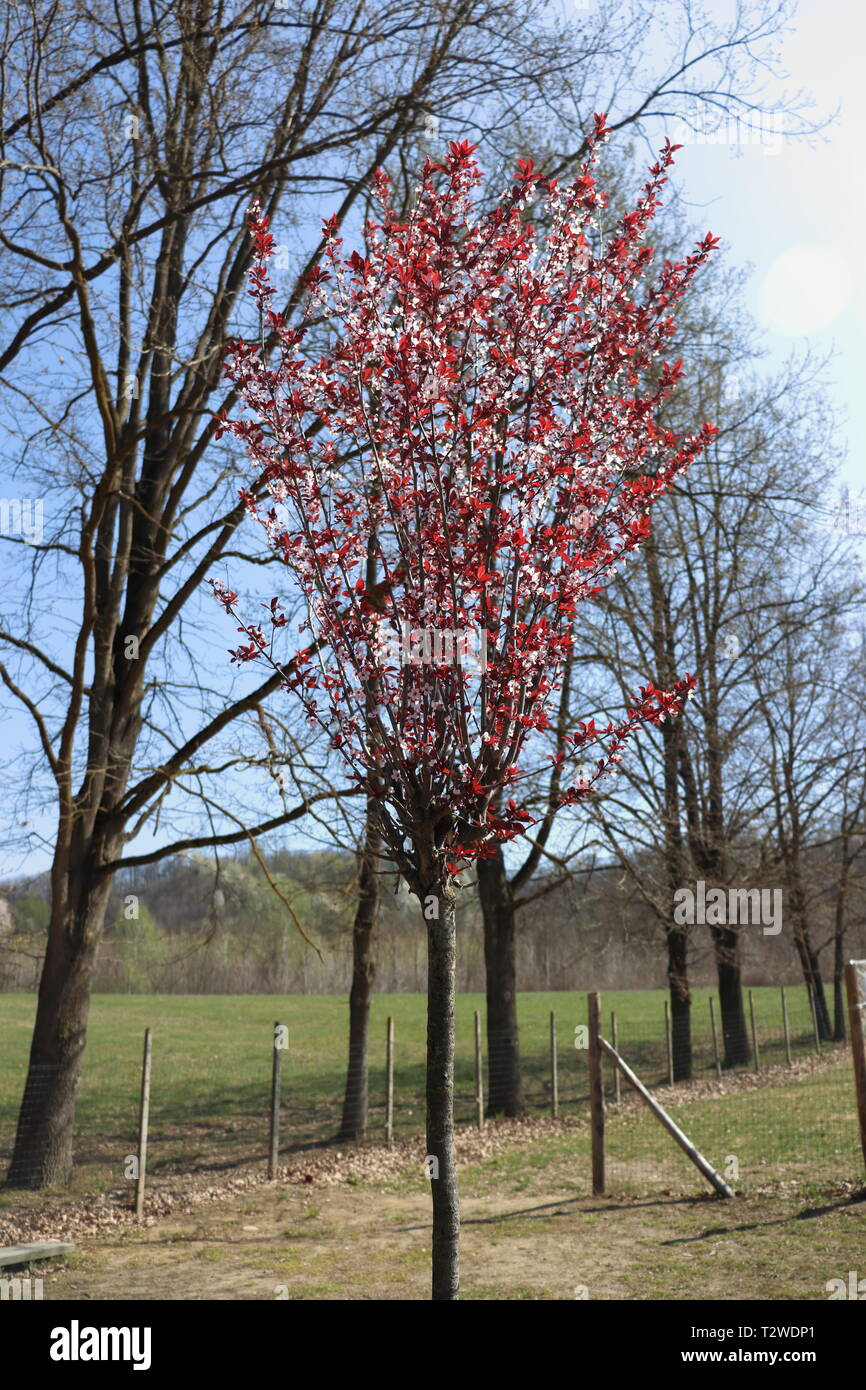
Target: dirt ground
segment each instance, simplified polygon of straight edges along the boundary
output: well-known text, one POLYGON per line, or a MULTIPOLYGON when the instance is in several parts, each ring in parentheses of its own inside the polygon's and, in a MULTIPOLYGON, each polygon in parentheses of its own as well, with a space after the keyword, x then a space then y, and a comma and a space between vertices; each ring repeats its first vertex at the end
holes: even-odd
MULTIPOLYGON (((629 1168, 609 1163, 609 1195, 589 1196, 586 1121, 536 1119, 492 1122, 480 1132, 465 1126, 456 1135, 462 1218, 462 1298, 496 1300, 827 1300, 827 1280, 866 1274, 866 1189, 849 1182, 831 1186, 807 1179, 777 1180, 728 1200, 715 1197, 683 1158, 679 1186, 670 1190, 660 1175, 653 1189, 628 1187, 629 1168)), ((429 1298, 430 1198, 423 1167, 424 1143, 418 1136, 385 1147, 374 1144, 341 1150, 336 1144, 285 1153, 276 1181, 268 1182, 262 1163, 162 1176, 149 1186, 144 1224, 135 1223, 131 1187, 80 1194, 0 1193, 0 1245, 50 1238, 75 1241, 75 1250, 65 1261, 38 1268, 45 1300, 425 1300, 429 1298)))
MULTIPOLYGON (((462 1202, 462 1297, 476 1299, 827 1299, 826 1280, 866 1266, 866 1202, 841 1194, 813 1207, 789 1195, 720 1200, 712 1197, 631 1199, 571 1197, 556 1191, 534 1190, 530 1193, 464 1195, 462 1202)), ((82 1242, 67 1263, 43 1271, 45 1299, 101 1300, 154 1299, 185 1300, 389 1300, 429 1298, 430 1203, 427 1194, 375 1190, 268 1185, 142 1229, 129 1227, 82 1242)))

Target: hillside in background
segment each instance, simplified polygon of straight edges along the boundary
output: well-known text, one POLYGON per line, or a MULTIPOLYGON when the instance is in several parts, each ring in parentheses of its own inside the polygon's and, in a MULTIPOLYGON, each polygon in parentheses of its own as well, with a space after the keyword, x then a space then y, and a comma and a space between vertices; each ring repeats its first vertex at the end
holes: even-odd
MULTIPOLYGON (((344 993, 351 981, 351 935, 356 893, 355 857, 340 852, 276 850, 266 858, 272 887, 252 854, 224 859, 218 867, 204 855, 185 855, 117 878, 99 957, 95 990, 110 993, 344 993)), ((661 988, 665 983, 665 946, 662 924, 639 897, 630 879, 618 865, 583 866, 565 884, 541 877, 534 883, 532 900, 519 911, 518 978, 521 990, 661 988)), ((0 991, 33 990, 38 982, 49 912, 47 876, 0 886, 0 991)), ((375 949, 377 990, 421 992, 426 988, 426 941, 419 905, 392 873, 383 873, 383 895, 375 949)), ((742 929, 746 984, 792 983, 802 980, 793 941, 784 926, 779 936, 764 935, 759 925, 742 929)), ((476 894, 470 889, 463 894, 459 915, 458 986, 463 992, 484 990, 483 946, 476 894)), ((826 978, 832 977, 833 893, 816 897, 812 926, 826 978)), ((694 986, 715 983, 708 927, 697 925, 690 934, 690 973, 694 986)), ((866 956, 866 929, 861 921, 848 930, 845 956, 866 956)))

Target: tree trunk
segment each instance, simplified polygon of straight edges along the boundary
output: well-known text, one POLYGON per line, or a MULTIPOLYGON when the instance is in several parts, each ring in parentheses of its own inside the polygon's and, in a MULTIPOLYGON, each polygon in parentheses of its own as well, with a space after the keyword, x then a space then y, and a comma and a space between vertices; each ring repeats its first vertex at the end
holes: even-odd
POLYGON ((353 972, 349 1003, 349 1055, 342 1118, 338 1139, 344 1141, 359 1139, 366 1132, 368 1113, 368 1047, 370 1006, 375 970, 371 953, 372 935, 379 911, 380 889, 378 858, 382 843, 374 803, 371 798, 368 802, 364 846, 359 857, 358 900, 353 928, 353 972))
MULTIPOLYGON (((670 896, 664 920, 668 956, 667 973, 670 997, 674 1081, 691 1079, 693 1070, 691 1023, 691 997, 688 979, 688 934, 686 929, 672 923, 670 913, 677 892, 686 882, 686 849, 683 841, 680 767, 689 774, 683 776, 688 824, 694 833, 697 808, 685 734, 686 715, 683 711, 677 719, 665 722, 661 727, 663 758, 664 800, 662 809, 667 886, 670 896)), ((675 684, 679 668, 676 650, 678 625, 672 610, 671 590, 663 578, 656 535, 651 531, 644 552, 652 606, 652 642, 657 684, 663 690, 675 684)))
POLYGON ((819 1039, 823 1041, 832 1041, 833 1033, 825 993, 819 960, 811 940, 808 928, 801 920, 795 928, 795 943, 804 976, 804 980, 814 1008, 819 1039))
POLYGON ((668 976, 670 996, 673 1062, 673 1081, 688 1080, 692 1079, 693 1063, 691 1028, 691 996, 688 981, 687 950, 688 941, 687 932, 683 929, 672 927, 667 931, 668 961, 668 976))
POLYGON ((68 880, 58 895, 56 882, 45 959, 42 972, 27 1075, 12 1160, 6 1178, 7 1187, 38 1188, 68 1185, 72 1175, 75 1109, 85 1047, 93 971, 110 890, 110 878, 105 876, 95 882, 86 865, 74 871, 78 892, 70 899, 68 880))
POLYGON ((833 1040, 837 1042, 846 1042, 846 1024, 845 1011, 846 1005, 844 989, 844 971, 841 975, 834 972, 834 1019, 833 1040))
POLYGON ((516 1002, 515 918, 512 894, 501 849, 497 848, 496 855, 477 862, 478 887, 483 917, 487 1012, 488 1080, 487 1115, 501 1114, 512 1117, 525 1114, 527 1109, 522 1087, 516 1002))
MULTIPOLYGON (((729 830, 725 818, 725 789, 726 741, 719 730, 720 684, 717 666, 716 641, 720 634, 716 618, 707 611, 704 615, 708 635, 706 668, 702 676, 702 700, 701 721, 706 764, 704 794, 698 791, 700 778, 687 739, 680 733, 677 743, 691 861, 701 878, 713 885, 723 885, 727 882, 726 857, 729 830)), ((742 992, 739 933, 730 927, 709 923, 716 962, 724 1054, 723 1065, 727 1068, 747 1064, 751 1056, 742 992)))
POLYGON ((441 884, 434 885, 425 901, 425 916, 438 905, 438 916, 428 920, 428 1017, 427 1021, 426 1124, 427 1158, 431 1181, 433 1212, 432 1243, 432 1297, 434 1301, 455 1301, 459 1295, 459 1203, 453 1133, 454 1026, 456 946, 455 906, 452 894, 441 884))
POLYGON ((844 981, 844 941, 846 929, 846 914, 849 876, 851 859, 849 853, 849 837, 847 829, 843 829, 841 852, 841 866, 836 898, 834 918, 834 964, 833 969, 834 1017, 833 1040, 839 1042, 844 1042, 847 1036, 846 1025, 846 1003, 844 981))
MULTIPOLYGON (((693 1072, 693 1058, 691 1024, 691 996, 688 977, 688 928, 672 922, 669 914, 678 889, 686 882, 686 857, 682 834, 678 771, 684 728, 682 715, 676 720, 667 722, 662 728, 664 768, 664 846, 670 896, 666 921, 668 964, 667 972, 670 998, 674 1081, 691 1080, 693 1072)), ((667 688, 673 683, 674 659, 672 640, 672 623, 668 605, 654 623, 654 640, 659 656, 659 668, 664 674, 659 688, 667 688)))
POLYGON ((834 975, 833 979, 834 995, 834 1019, 833 1040, 839 1042, 844 1042, 846 1038, 846 1003, 844 981, 844 934, 837 930, 834 939, 834 975))
POLYGON ((726 1069, 749 1064, 751 1053, 743 1002, 739 944, 739 933, 729 926, 710 925, 717 966, 719 1000, 722 1026, 724 1050, 723 1064, 726 1069))

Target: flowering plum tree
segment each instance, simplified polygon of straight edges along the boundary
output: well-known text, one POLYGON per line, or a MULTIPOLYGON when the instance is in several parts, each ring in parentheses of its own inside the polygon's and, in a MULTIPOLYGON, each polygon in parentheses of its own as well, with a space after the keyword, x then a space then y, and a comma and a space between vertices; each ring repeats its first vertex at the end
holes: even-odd
MULTIPOLYGON (((648 534, 650 507, 704 446, 714 427, 681 438, 658 427, 653 417, 683 371, 662 358, 677 301, 716 242, 709 235, 685 261, 656 267, 646 237, 675 148, 667 143, 634 208, 602 239, 598 223, 607 202, 593 175, 605 121, 598 116, 587 160, 570 186, 542 181, 530 162, 519 162, 515 180, 489 214, 476 213, 474 195, 482 179, 469 143, 453 143, 443 162, 426 161, 412 213, 398 219, 383 172, 376 177, 376 218, 368 223, 365 250, 345 257, 335 218, 326 224, 327 254, 309 278, 309 303, 299 327, 272 311, 268 259, 274 248, 266 217, 250 210, 256 256, 249 289, 260 311, 260 340, 229 343, 225 368, 246 410, 221 424, 246 444, 253 479, 244 499, 306 596, 310 642, 287 663, 276 645, 287 620, 277 597, 267 603, 264 624, 239 620, 236 595, 214 580, 215 591, 247 640, 232 655, 237 662, 264 660, 278 667, 375 805, 386 851, 421 902, 428 932, 427 1158, 433 1197, 433 1298, 454 1299, 458 1290, 458 1201, 453 1148, 453 1033, 456 896, 465 870, 497 845, 524 833, 531 818, 520 804, 520 782, 528 776, 573 643, 578 608, 648 534), (549 231, 537 236, 526 210, 540 196, 546 199, 549 231)), ((581 759, 581 774, 561 792, 562 805, 582 800, 614 769, 635 730, 675 716, 695 682, 687 675, 668 690, 642 688, 622 720, 599 729, 592 720, 577 725, 558 758, 581 759)))

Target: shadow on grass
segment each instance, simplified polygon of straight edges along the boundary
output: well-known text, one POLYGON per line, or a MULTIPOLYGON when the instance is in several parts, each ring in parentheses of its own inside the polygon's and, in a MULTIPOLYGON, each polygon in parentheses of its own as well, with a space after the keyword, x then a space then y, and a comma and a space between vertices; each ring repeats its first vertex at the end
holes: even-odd
MULTIPOLYGON (((722 1201, 713 1194, 673 1198, 652 1198, 621 1203, 612 1201, 603 1205, 587 1207, 585 1197, 565 1198, 530 1207, 522 1207, 510 1211, 482 1217, 461 1217, 461 1227, 492 1225, 498 1225, 517 1218, 539 1216, 543 1213, 556 1216, 569 1216, 590 1215, 639 1210, 652 1207, 680 1208, 710 1201, 722 1201)), ((397 1228, 402 1232, 416 1231, 429 1229, 429 1223, 397 1228)))
POLYGON ((783 1216, 734 1225, 712 1227, 695 1235, 670 1239, 659 1243, 664 1246, 672 1246, 695 1243, 723 1235, 739 1234, 757 1230, 786 1225, 793 1221, 799 1221, 819 1218, 866 1201, 866 1188, 824 1205, 804 1208, 800 1211, 783 1216))

